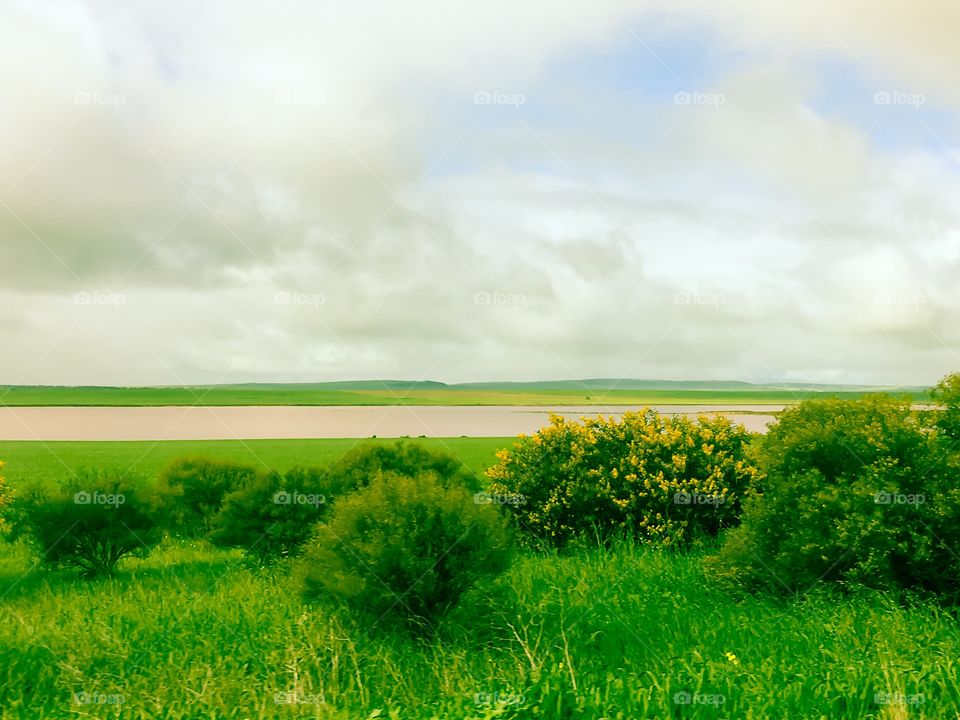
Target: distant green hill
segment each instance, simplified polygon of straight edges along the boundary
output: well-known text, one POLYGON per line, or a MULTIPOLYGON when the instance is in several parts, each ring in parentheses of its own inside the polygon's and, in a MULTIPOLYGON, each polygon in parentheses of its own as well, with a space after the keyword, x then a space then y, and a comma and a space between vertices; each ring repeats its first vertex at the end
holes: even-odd
POLYGON ((928 400, 927 388, 789 383, 754 384, 740 381, 674 381, 631 379, 586 379, 525 382, 488 382, 447 384, 435 381, 393 380, 369 380, 310 383, 250 383, 203 386, 137 387, 112 387, 0 386, 0 406, 193 406, 294 405, 310 406, 397 405, 469 406, 474 405, 609 405, 636 406, 660 404, 790 404, 812 396, 829 395, 853 399, 871 391, 907 396, 918 402, 928 400))

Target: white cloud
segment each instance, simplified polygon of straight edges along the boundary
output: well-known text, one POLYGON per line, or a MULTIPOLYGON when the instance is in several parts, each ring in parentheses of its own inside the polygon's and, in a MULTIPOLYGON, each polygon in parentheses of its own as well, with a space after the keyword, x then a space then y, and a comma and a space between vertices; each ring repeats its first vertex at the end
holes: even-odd
POLYGON ((821 114, 809 101, 818 83, 808 61, 825 53, 847 54, 879 83, 924 93, 956 109, 957 61, 944 26, 954 11, 901 3, 885 11, 815 2, 782 20, 775 6, 738 0, 664 7, 648 2, 607 2, 607 12, 582 3, 510 2, 463 8, 448 4, 260 4, 222 1, 207 3, 16 3, 0 18, 0 229, 2 381, 124 384, 366 377, 422 377, 451 380, 616 376, 926 382, 959 365, 955 277, 960 264, 954 151, 877 152, 866 128, 821 114), (708 22, 731 47, 754 47, 708 92, 723 94, 719 108, 654 101, 603 85, 571 86, 550 72, 552 59, 637 44, 627 24, 644 21, 652 9, 668 12, 675 26, 708 22), (522 94, 534 114, 518 115, 511 106, 474 106, 477 91, 522 94), (121 307, 74 304, 77 292, 125 294, 121 307), (577 108, 576 122, 543 115, 562 107, 577 108), (278 305, 277 292, 303 300, 278 305))

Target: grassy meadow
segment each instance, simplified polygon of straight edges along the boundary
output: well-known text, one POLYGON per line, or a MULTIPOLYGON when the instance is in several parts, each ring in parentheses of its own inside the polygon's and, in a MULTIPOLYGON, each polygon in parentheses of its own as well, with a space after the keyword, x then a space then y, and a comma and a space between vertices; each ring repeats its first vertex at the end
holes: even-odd
MULTIPOLYGON (((298 718, 488 719, 779 718, 947 718, 960 716, 960 627, 951 613, 925 600, 900 604, 881 592, 838 593, 823 587, 797 597, 753 596, 721 585, 707 570, 707 547, 681 553, 621 544, 610 550, 583 549, 563 555, 522 551, 506 574, 473 588, 431 637, 412 636, 383 620, 370 622, 332 601, 305 602, 295 589, 296 565, 255 566, 238 551, 214 548, 205 541, 167 540, 145 558, 125 558, 114 576, 95 580, 42 567, 24 542, 0 542, 0 719, 119 718, 176 720, 298 718)), ((357 444, 382 440, 196 442, 0 443, 4 472, 13 487, 56 480, 76 468, 126 469, 150 477, 171 459, 195 454, 281 470, 296 465, 328 465, 357 444)), ((496 450, 510 445, 511 438, 417 439, 419 443, 452 453, 478 473, 493 463, 496 450)))
MULTIPOLYGON (((74 442, 0 441, 0 457, 6 464, 3 473, 14 487, 32 483, 55 481, 80 469, 128 472, 133 476, 153 476, 169 461, 182 457, 199 456, 251 465, 259 469, 283 471, 295 466, 325 466, 340 458, 349 450, 362 444, 392 444, 397 440, 381 439, 313 439, 297 440, 151 441, 74 442)), ((412 440, 430 449, 452 453, 470 469, 481 475, 493 462, 496 451, 511 444, 512 438, 417 438, 412 440)))
POLYGON ((960 711, 960 631, 954 618, 931 606, 900 607, 880 595, 840 598, 823 593, 787 601, 731 595, 704 576, 700 556, 649 552, 625 546, 615 551, 521 558, 505 576, 472 592, 432 639, 414 639, 383 625, 358 624, 343 607, 303 603, 293 591, 286 570, 251 569, 238 555, 199 544, 166 544, 145 560, 127 560, 115 578, 93 582, 38 569, 20 548, 8 548, 0 567, 0 718, 376 718, 948 718, 960 711))

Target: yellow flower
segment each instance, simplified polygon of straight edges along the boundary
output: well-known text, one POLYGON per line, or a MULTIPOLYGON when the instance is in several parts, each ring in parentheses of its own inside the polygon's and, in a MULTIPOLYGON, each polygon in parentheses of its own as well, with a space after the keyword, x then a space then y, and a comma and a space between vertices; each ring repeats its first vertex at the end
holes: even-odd
POLYGON ((727 651, 727 652, 723 653, 727 660, 735 665, 740 665, 739 660, 735 654, 731 652, 727 651))

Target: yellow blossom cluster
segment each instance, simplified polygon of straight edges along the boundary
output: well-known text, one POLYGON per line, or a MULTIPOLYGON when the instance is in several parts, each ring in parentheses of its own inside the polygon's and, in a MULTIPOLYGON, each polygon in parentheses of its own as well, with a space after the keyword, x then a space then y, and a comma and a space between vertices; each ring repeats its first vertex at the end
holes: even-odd
POLYGON ((746 454, 750 436, 744 428, 723 417, 664 416, 647 409, 614 417, 582 418, 578 423, 553 414, 548 425, 533 435, 519 438, 512 448, 497 454, 498 463, 487 471, 491 492, 522 495, 526 502, 512 509, 520 526, 538 542, 561 546, 580 539, 607 539, 619 535, 669 544, 686 542, 698 535, 711 535, 735 521, 743 494, 759 475, 746 454))

